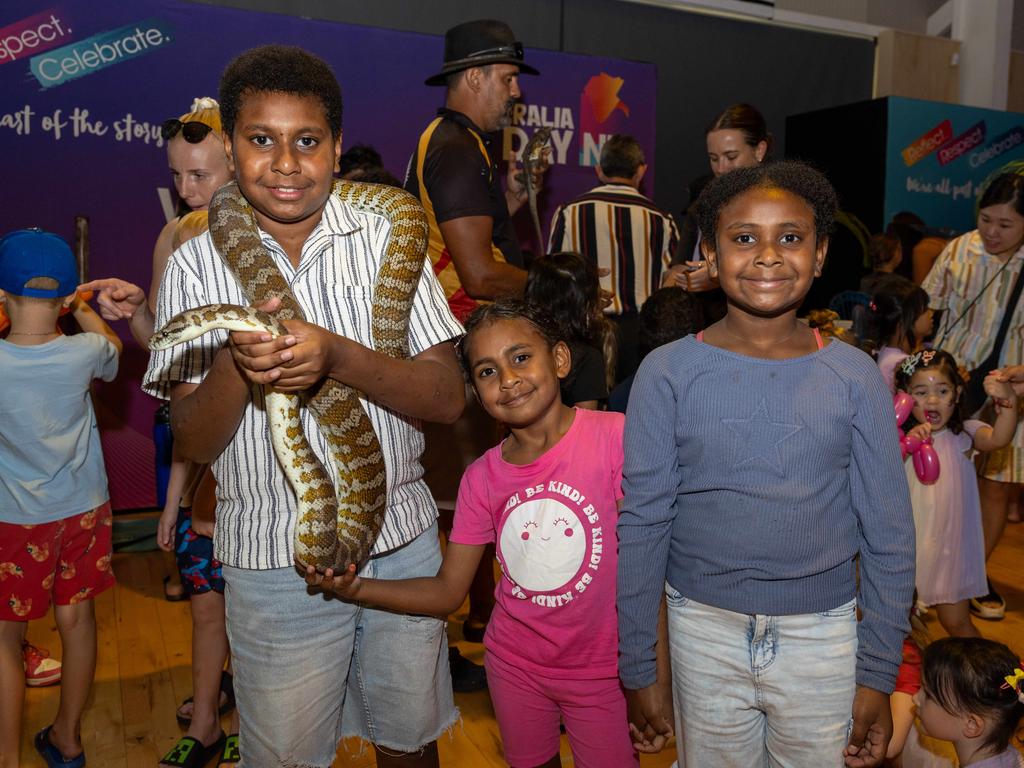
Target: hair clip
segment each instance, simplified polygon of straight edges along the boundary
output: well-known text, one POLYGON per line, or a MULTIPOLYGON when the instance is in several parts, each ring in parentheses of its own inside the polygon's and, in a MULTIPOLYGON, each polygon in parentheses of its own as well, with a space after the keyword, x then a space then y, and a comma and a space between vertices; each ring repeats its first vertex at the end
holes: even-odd
POLYGON ((900 367, 903 374, 909 377, 913 375, 918 364, 922 359, 922 353, 919 352, 908 356, 904 359, 900 367))
POLYGON ((936 353, 935 350, 926 350, 920 353, 921 357, 921 364, 926 366, 930 364, 936 353))
MULTIPOLYGON (((1004 677, 1005 683, 1001 685, 1001 689, 1011 689, 1016 693, 1019 701, 1024 705, 1024 671, 1019 667, 1013 670, 1013 674, 1004 677)), ((1024 661, 1022 661, 1020 666, 1024 666, 1024 661)))

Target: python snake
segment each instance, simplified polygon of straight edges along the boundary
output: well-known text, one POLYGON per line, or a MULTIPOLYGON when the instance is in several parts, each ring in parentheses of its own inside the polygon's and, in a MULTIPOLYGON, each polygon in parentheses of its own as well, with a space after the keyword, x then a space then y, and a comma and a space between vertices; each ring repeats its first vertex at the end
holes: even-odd
MULTIPOLYGON (((274 452, 297 497, 298 513, 294 536, 295 558, 300 564, 340 572, 351 563, 360 564, 368 558, 384 520, 387 492, 385 463, 378 438, 355 390, 327 377, 300 396, 264 387, 265 403, 274 452), (300 410, 305 403, 326 439, 340 480, 337 489, 312 449, 301 425, 300 410)), ((216 329, 269 332, 274 337, 289 333, 280 320, 305 319, 298 303, 260 238, 253 210, 233 182, 218 190, 210 205, 210 233, 219 254, 239 282, 250 304, 259 306, 275 297, 281 299, 281 308, 272 316, 251 307, 215 304, 184 311, 167 322, 150 340, 150 349, 166 349, 216 329)), ((428 233, 426 215, 416 198, 396 187, 337 180, 331 193, 354 209, 383 216, 391 225, 389 241, 373 289, 372 323, 373 349, 393 357, 408 358, 408 329, 410 310, 424 263, 428 233)))

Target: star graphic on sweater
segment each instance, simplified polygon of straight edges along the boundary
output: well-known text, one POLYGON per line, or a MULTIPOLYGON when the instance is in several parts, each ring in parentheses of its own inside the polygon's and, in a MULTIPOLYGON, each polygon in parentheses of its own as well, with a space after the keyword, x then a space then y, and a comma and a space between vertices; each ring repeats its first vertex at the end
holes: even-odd
POLYGON ((804 426, 773 421, 770 416, 766 399, 762 399, 753 415, 745 419, 721 419, 724 426, 739 438, 733 450, 733 470, 745 465, 760 462, 782 477, 786 475, 779 445, 801 430, 804 426))

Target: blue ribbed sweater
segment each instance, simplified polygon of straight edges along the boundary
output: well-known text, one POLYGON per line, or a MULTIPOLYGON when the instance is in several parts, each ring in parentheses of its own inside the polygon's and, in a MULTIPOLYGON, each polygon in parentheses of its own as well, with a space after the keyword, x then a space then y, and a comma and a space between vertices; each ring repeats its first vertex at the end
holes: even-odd
POLYGON ((642 688, 654 682, 657 612, 664 579, 687 598, 744 614, 782 615, 826 611, 851 600, 856 592, 855 556, 860 553, 860 606, 864 616, 858 628, 857 683, 891 693, 900 661, 914 582, 914 527, 890 394, 875 363, 863 352, 837 341, 810 355, 784 360, 764 360, 736 354, 696 340, 691 336, 655 350, 644 360, 631 390, 625 430, 624 503, 619 519, 618 609, 620 636, 620 674, 626 688, 642 688))

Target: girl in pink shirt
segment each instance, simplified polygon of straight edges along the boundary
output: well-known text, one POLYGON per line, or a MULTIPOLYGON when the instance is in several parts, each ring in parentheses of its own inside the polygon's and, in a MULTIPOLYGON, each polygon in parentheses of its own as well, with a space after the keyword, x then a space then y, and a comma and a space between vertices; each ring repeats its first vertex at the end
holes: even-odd
MULTIPOLYGON (((488 682, 507 760, 515 768, 559 766, 559 721, 564 722, 577 767, 639 766, 627 720, 626 701, 617 674, 617 632, 615 606, 617 552, 616 521, 621 491, 623 415, 570 408, 560 401, 560 380, 569 372, 572 360, 568 346, 558 338, 555 324, 536 306, 517 300, 504 300, 478 308, 468 319, 460 350, 463 365, 486 412, 509 427, 509 436, 470 466, 461 480, 452 533, 437 577, 390 581, 356 577, 354 565, 343 575, 307 573, 308 583, 334 590, 342 597, 400 611, 445 617, 460 607, 488 543, 494 542, 503 575, 496 589, 496 607, 484 639, 488 682)), ((648 752, 662 748, 663 736, 655 743, 636 731, 636 747, 648 752)))

